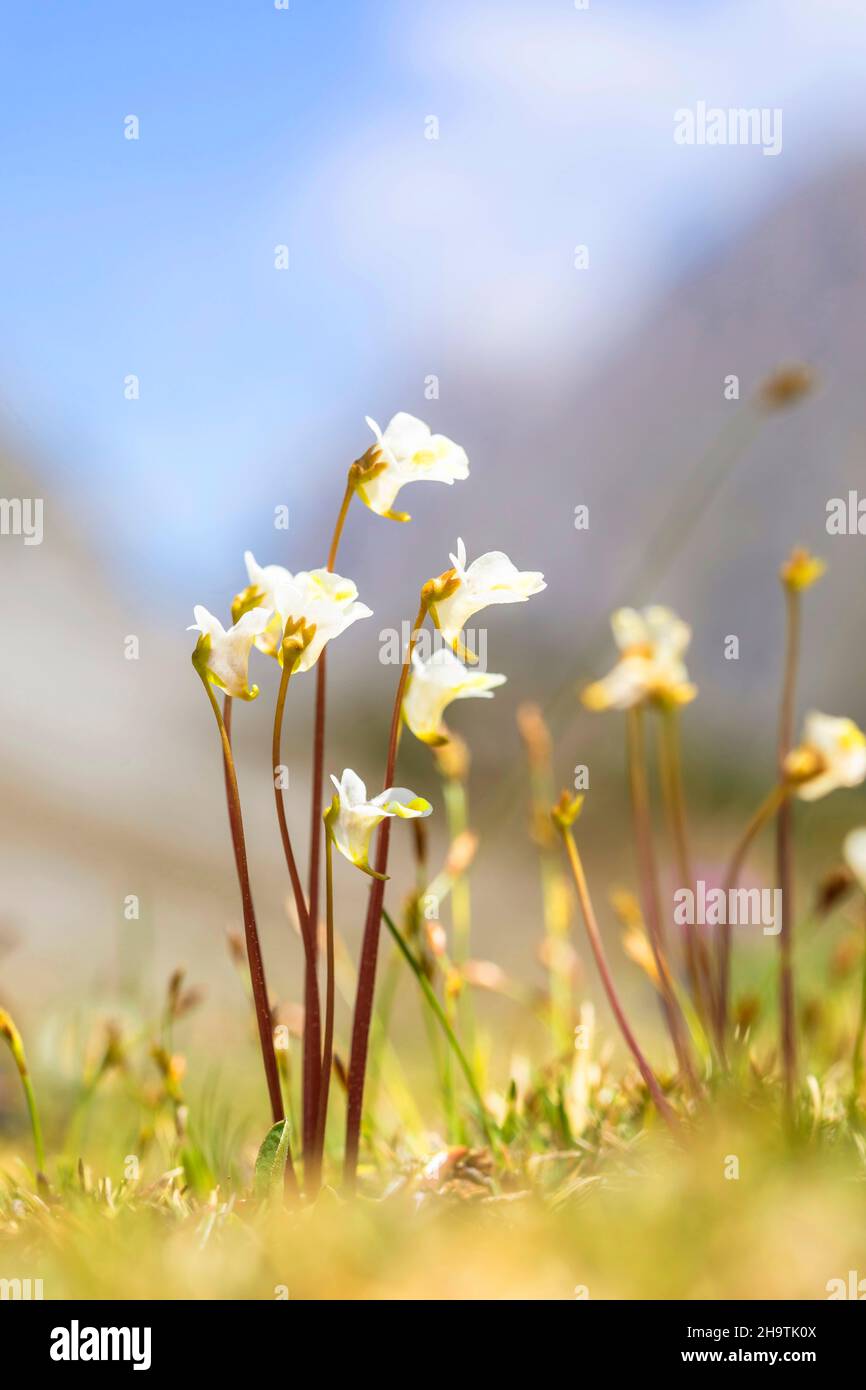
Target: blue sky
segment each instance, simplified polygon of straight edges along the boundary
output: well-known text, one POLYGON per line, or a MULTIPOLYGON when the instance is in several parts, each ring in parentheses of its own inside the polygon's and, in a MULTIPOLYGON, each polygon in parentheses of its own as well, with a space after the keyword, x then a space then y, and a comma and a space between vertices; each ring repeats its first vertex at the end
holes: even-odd
MULTIPOLYGON (((292 0, 287 13, 267 1, 96 3, 7 6, 0 62, 5 114, 0 129, 5 208, 0 233, 3 403, 110 559, 123 556, 125 583, 168 590, 180 576, 214 576, 250 542, 266 549, 271 509, 284 501, 301 521, 367 440, 363 417, 408 408, 449 431, 449 398, 474 401, 477 414, 541 403, 555 375, 590 373, 658 295, 799 181, 862 150, 865 18, 855 0, 591 5, 581 13, 567 0, 292 0), (671 138, 673 110, 697 102, 784 108, 784 152, 773 160, 756 149, 677 149, 671 138), (579 277, 571 264, 575 243, 590 245, 592 270, 579 277), (440 375, 441 399, 428 406, 422 388, 428 373, 440 375), (129 372, 140 378, 141 400, 125 401, 122 382, 129 372), (289 245, 290 269, 274 270, 274 245, 289 245), (124 140, 123 121, 139 116, 140 140, 124 140), (439 118, 439 140, 424 139, 425 117, 439 118)), ((301 544, 298 565, 322 560, 301 544)))

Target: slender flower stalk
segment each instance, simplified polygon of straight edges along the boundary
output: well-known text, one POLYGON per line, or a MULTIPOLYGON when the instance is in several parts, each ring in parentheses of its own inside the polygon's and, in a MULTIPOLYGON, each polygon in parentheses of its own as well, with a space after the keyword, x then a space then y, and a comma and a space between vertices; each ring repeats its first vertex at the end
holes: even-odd
MULTIPOLYGON (((662 788, 681 886, 694 890, 695 881, 689 836, 680 751, 679 712, 676 707, 666 706, 661 710, 660 767, 662 788)), ((686 962, 693 999, 701 1023, 706 1029, 713 1015, 713 984, 709 954, 705 941, 693 924, 686 928, 686 962)))
POLYGON ((648 926, 650 942, 658 973, 662 1006, 679 1066, 685 1081, 694 1093, 697 1089, 697 1081, 689 1048, 685 1023, 672 982, 661 909, 658 876, 653 843, 645 758, 643 711, 639 704, 627 710, 628 759, 630 792, 644 915, 648 926))
POLYGON ((289 622, 283 640, 283 662, 273 725, 271 755, 276 813, 301 933, 305 961, 302 1097, 302 1124, 305 1186, 308 1195, 314 1196, 319 1184, 319 1170, 316 1141, 320 1078, 321 1032, 320 1002, 317 971, 316 932, 305 899, 290 836, 278 770, 282 765, 281 746, 283 719, 289 683, 301 652, 315 631, 289 622))
MULTIPOLYGON (((864 1044, 866 1040, 866 914, 863 910, 866 905, 866 899, 861 899, 861 917, 864 934, 861 974, 861 987, 859 1020, 852 1055, 852 1087, 850 1104, 853 1113, 860 1106, 864 1066, 864 1044)), ((849 832, 843 844, 843 854, 848 870, 866 896, 866 827, 861 826, 849 832)))
MULTIPOLYGON (((781 1045, 786 1109, 790 1114, 796 1082, 796 1010, 792 958, 794 923, 793 806, 791 799, 786 797, 779 805, 776 823, 776 850, 777 882, 781 892, 781 930, 779 934, 780 964, 779 980, 781 1045)), ((821 577, 827 566, 803 548, 795 548, 780 572, 786 603, 786 639, 784 673, 780 705, 778 741, 778 766, 780 778, 784 779, 786 762, 793 746, 796 687, 800 646, 801 614, 801 594, 821 577)))
MULTIPOLYGON (((463 742, 452 737, 448 744, 435 751, 435 761, 440 774, 450 848, 448 857, 453 857, 456 846, 458 859, 460 847, 473 842, 470 838, 467 788, 469 761, 469 752, 463 742)), ((452 959, 460 974, 471 955, 472 929, 472 903, 469 873, 471 854, 465 864, 459 865, 451 885, 451 915, 453 930, 452 959)), ((476 1041, 476 1021, 472 991, 462 987, 455 1001, 461 1035, 470 1053, 474 1053, 476 1041)))
MULTIPOLYGON (((375 867, 376 876, 370 890, 361 951, 352 1035, 348 1082, 347 1123, 344 1165, 344 1184, 349 1192, 354 1191, 359 1150, 366 1063, 374 996, 379 936, 389 849, 391 820, 387 818, 379 829, 375 867)), ((422 592, 418 613, 412 628, 409 646, 402 663, 391 720, 384 783, 386 788, 392 784, 396 762, 402 707, 412 656, 419 633, 427 616, 430 600, 427 592, 422 592)))
MULTIPOLYGON (((776 816, 776 879, 781 892, 781 929, 779 935, 779 969, 780 1037, 786 1110, 790 1113, 794 1094, 796 1070, 796 1018, 792 958, 794 918, 793 825, 793 806, 790 796, 780 800, 776 816)), ((782 777, 785 762, 793 744, 796 682, 799 656, 801 616, 800 589, 786 584, 786 650, 779 719, 778 746, 778 767, 782 777)))
POLYGON ((573 1010, 573 986, 570 972, 563 962, 570 924, 570 902, 557 845, 556 833, 551 824, 549 809, 555 793, 552 764, 552 739, 540 708, 528 703, 520 706, 517 713, 518 727, 526 749, 530 776, 530 834, 539 851, 543 914, 549 983, 551 1032, 557 1053, 562 1055, 569 1047, 573 1010))
POLYGON ((586 930, 607 997, 625 1042, 633 1056, 651 1097, 659 1113, 672 1131, 678 1132, 678 1123, 675 1113, 663 1094, 657 1079, 633 1033, 619 999, 605 955, 582 863, 571 828, 574 820, 579 811, 582 798, 571 799, 564 792, 562 799, 553 812, 554 823, 560 832, 573 877, 586 930))
MULTIPOLYGON (((253 903, 248 867, 240 797, 231 746, 222 714, 204 667, 193 654, 193 664, 202 681, 218 727, 227 777, 230 827, 241 896, 248 961, 264 1068, 274 1124, 284 1119, 284 1109, 274 1045, 266 980, 253 903)), ((291 1152, 288 1153, 287 1168, 292 1166, 291 1152)))
POLYGON ((324 1034, 315 1147, 318 1168, 320 1173, 323 1158, 333 1058, 335 995, 334 895, 333 890, 333 844, 328 813, 324 815, 325 827, 326 934, 326 981, 324 1034))
POLYGON ((861 989, 859 1021, 852 1056, 852 1107, 858 1107, 862 1089, 864 1062, 864 1043, 866 1043, 866 940, 864 940, 862 965, 861 966, 861 989))
MULTIPOLYGON (((325 732, 327 691, 326 650, 323 650, 317 663, 314 717, 308 892, 309 915, 312 941, 311 957, 313 973, 317 970, 318 947, 318 919, 321 851, 325 732)), ((334 572, 341 539, 355 487, 351 468, 332 536, 327 565, 328 572, 334 572)), ((316 1096, 316 1110, 321 1109, 316 1096)), ((305 1111, 305 1122, 310 1122, 305 1111)), ((316 1092, 320 1083, 317 1078, 316 1092)))
POLYGON ((22 1084, 32 1133, 36 1163, 37 1175, 44 1175, 46 1168, 46 1158, 40 1119, 21 1035, 11 1016, 4 1010, 0 1008, 0 1037, 4 1037, 8 1045, 22 1084))
MULTIPOLYGON (((731 857, 725 876, 723 886, 725 901, 729 901, 730 891, 736 887, 748 852, 760 831, 776 814, 781 804, 791 794, 792 788, 790 784, 782 783, 773 788, 750 819, 731 857)), ((717 974, 715 1031, 717 1044, 724 1060, 729 1009, 731 960, 731 924, 726 921, 718 925, 716 935, 717 974)))

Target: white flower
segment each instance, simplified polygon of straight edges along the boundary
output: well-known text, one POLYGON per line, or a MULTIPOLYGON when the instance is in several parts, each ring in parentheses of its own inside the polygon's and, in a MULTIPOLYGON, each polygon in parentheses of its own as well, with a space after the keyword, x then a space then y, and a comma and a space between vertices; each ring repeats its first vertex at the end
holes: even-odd
POLYGON ((804 800, 815 800, 838 788, 857 786, 866 779, 866 736, 850 718, 832 717, 813 710, 806 716, 801 744, 785 759, 785 772, 797 786, 797 795, 804 800))
POLYGON ((351 769, 345 769, 341 780, 331 777, 337 792, 327 817, 334 843, 341 854, 357 867, 374 876, 368 861, 370 839, 374 830, 387 816, 408 819, 430 816, 432 809, 430 803, 406 788, 390 788, 368 801, 365 784, 351 769))
POLYGON ((341 633, 358 619, 372 616, 372 609, 357 601, 358 589, 352 581, 323 568, 294 574, 279 565, 259 566, 249 550, 244 556, 252 590, 261 594, 276 614, 267 630, 257 640, 256 644, 264 653, 277 657, 282 664, 282 638, 286 624, 290 619, 316 629, 314 636, 302 653, 295 669, 300 672, 309 670, 316 662, 327 642, 341 633))
POLYGON ((369 469, 360 476, 356 488, 359 497, 371 509, 380 515, 405 522, 411 519, 405 514, 392 512, 398 492, 405 484, 417 481, 435 481, 452 484, 469 476, 468 459, 464 449, 443 435, 432 433, 427 424, 405 412, 400 412, 392 418, 384 432, 374 420, 366 416, 366 422, 377 437, 378 453, 369 469))
POLYGON ((848 867, 857 879, 862 889, 866 894, 866 827, 860 827, 848 833, 843 843, 843 854, 848 867))
POLYGON ((434 745, 446 742, 448 735, 442 724, 442 717, 447 706, 454 700, 474 697, 492 699, 492 690, 506 681, 505 675, 469 671, 449 648, 438 648, 426 661, 420 658, 417 651, 412 652, 412 670, 403 704, 403 718, 414 735, 423 742, 434 745))
POLYGON ((674 705, 686 704, 696 697, 697 689, 689 680, 683 657, 691 639, 691 628, 667 607, 655 605, 638 612, 631 608, 618 609, 612 616, 611 623, 616 643, 623 655, 609 675, 585 688, 582 699, 588 708, 596 710, 626 710, 648 700, 674 705))
POLYGON ((487 606, 527 601, 530 596, 546 589, 541 572, 519 572, 504 552, 494 551, 480 556, 467 567, 465 544, 458 538, 456 555, 450 555, 453 569, 432 584, 442 587, 442 597, 434 597, 429 610, 434 622, 456 652, 472 659, 459 642, 460 634, 470 617, 487 606))
POLYGON ((248 686, 248 668, 250 653, 253 644, 267 628, 272 618, 271 610, 264 607, 255 608, 244 613, 235 624, 226 631, 220 621, 201 605, 194 608, 195 624, 188 629, 200 633, 193 658, 196 665, 213 683, 233 697, 248 700, 254 699, 259 693, 258 686, 248 686))

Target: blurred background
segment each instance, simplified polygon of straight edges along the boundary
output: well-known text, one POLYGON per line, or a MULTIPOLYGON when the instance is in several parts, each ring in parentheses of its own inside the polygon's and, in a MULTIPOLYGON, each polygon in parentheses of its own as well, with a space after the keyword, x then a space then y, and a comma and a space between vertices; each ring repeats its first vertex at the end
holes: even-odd
MULTIPOLYGON (((81 7, 14 6, 4 15, 0 344, 2 496, 44 499, 44 543, 1 536, 3 680, 0 684, 0 993, 29 1026, 80 1007, 130 1008, 177 964, 208 991, 199 1026, 216 1048, 246 1034, 224 938, 240 926, 215 727, 189 660, 194 602, 222 616, 245 581, 243 549, 295 569, 323 564, 347 466, 371 441, 363 418, 408 410, 466 446, 472 471, 467 483, 405 491, 410 528, 352 508, 339 563, 376 613, 333 646, 327 770, 351 765, 374 787, 380 782, 395 669, 378 663, 379 632, 414 614, 419 583, 444 569, 459 534, 472 557, 494 547, 547 576, 548 591, 525 607, 495 609, 487 626, 488 668, 509 675, 494 701, 459 705, 452 720, 474 749, 469 815, 483 836, 473 882, 477 952, 529 970, 539 940, 540 898, 515 713, 523 699, 552 705, 558 781, 591 767, 585 835, 600 900, 608 882, 634 879, 624 817, 621 719, 580 713, 576 690, 614 662, 604 626, 615 603, 669 602, 694 626, 689 669, 702 693, 685 718, 689 786, 701 855, 715 863, 771 776, 783 629, 777 568, 795 542, 825 556, 829 574, 808 597, 801 703, 864 720, 863 537, 826 535, 826 501, 864 482, 863 325, 866 321, 866 17, 856 0, 717 0, 575 5, 569 0, 290 0, 290 4, 94 0, 81 7), (698 104, 782 110, 782 149, 675 144, 674 112, 698 104), (817 389, 790 410, 761 413, 751 402, 769 372, 793 360, 815 369, 817 389), (660 531, 690 487, 731 467, 710 508, 687 530, 660 531), (653 581, 623 592, 659 533, 653 581), (740 660, 723 659, 728 634, 740 637, 740 660), (127 895, 139 897, 140 919, 124 919, 127 895), (589 530, 573 526, 578 505, 589 507, 589 530), (275 508, 286 506, 290 528, 274 529, 275 508), (724 397, 729 375, 740 379, 739 400, 724 397)), ((275 993, 297 999, 301 954, 285 913, 286 886, 268 780, 276 668, 259 659, 260 701, 236 712, 235 732, 262 932, 275 993)), ((291 687, 286 739, 292 826, 305 858, 312 676, 291 687)), ((845 793, 809 812, 804 842, 822 863, 863 812, 862 795, 845 793)), ((433 858, 445 850, 441 801, 428 752, 405 739, 400 778, 434 800, 433 858)), ((345 938, 357 950, 365 884, 342 863, 337 877, 345 938)), ((394 898, 408 885, 407 837, 398 837, 394 898)))

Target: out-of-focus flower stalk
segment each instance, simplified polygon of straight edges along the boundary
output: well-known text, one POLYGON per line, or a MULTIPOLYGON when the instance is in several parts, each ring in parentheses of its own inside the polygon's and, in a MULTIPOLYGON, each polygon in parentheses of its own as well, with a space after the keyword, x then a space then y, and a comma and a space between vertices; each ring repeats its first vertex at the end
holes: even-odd
MULTIPOLYGON (((794 916, 793 807, 790 796, 780 800, 776 815, 776 879, 781 892, 781 928, 779 934, 779 953, 780 1048, 783 1066, 785 1108, 790 1117, 794 1093, 796 1069, 796 1018, 792 958, 794 916)), ((800 587, 785 582, 786 620, 785 663, 780 706, 777 752, 780 776, 784 776, 784 764, 793 744, 796 683, 799 658, 801 617, 800 587)))
POLYGON ((572 873, 588 938, 607 997, 625 1042, 633 1056, 651 1097, 659 1113, 674 1133, 678 1132, 678 1122, 674 1111, 665 1098, 657 1079, 633 1033, 619 999, 605 955, 583 866, 571 827, 579 811, 582 798, 571 798, 564 792, 560 802, 553 810, 553 821, 560 833, 572 873))
POLYGON ((526 748, 530 777, 530 809, 532 838, 538 846, 550 997, 550 1024, 556 1053, 564 1053, 569 1047, 572 1035, 573 1001, 572 977, 565 960, 563 946, 569 933, 568 894, 549 811, 555 795, 551 751, 551 736, 539 706, 527 702, 518 709, 518 727, 526 748))
POLYGON ((32 1134, 35 1154, 37 1174, 44 1175, 46 1168, 46 1159, 40 1119, 21 1035, 14 1021, 7 1011, 0 1009, 0 1036, 6 1040, 19 1075, 24 1093, 32 1134))
MULTIPOLYGON (((423 1015, 434 1065, 440 1082, 449 1143, 457 1143, 460 1139, 455 1084, 450 1050, 446 1047, 443 1054, 434 1018, 426 1011, 423 1015)), ((407 934, 416 947, 422 943, 424 916, 424 901, 428 885, 428 847, 426 829, 420 820, 412 823, 412 838, 415 869, 415 887, 406 916, 407 934)), ((444 1006, 449 1023, 454 1027, 456 1022, 453 997, 446 992, 444 996, 444 1006)), ((429 957, 418 959, 423 969, 429 962, 429 957)), ((399 960, 400 955, 399 946, 394 946, 399 960)))
MULTIPOLYGON (((469 751, 462 739, 452 734, 448 743, 434 750, 434 759, 441 778, 450 848, 449 854, 470 841, 467 786, 469 767, 469 751)), ((469 861, 459 868, 451 887, 451 917, 453 929, 452 959, 458 970, 462 969, 471 954, 472 918, 471 889, 469 875, 471 855, 469 861)), ((473 1003, 470 990, 460 990, 457 1002, 462 1035, 472 1053, 474 1046, 475 1024, 473 1003)))
MULTIPOLYGON (((689 838, 680 749, 679 710, 667 704, 661 711, 660 767, 662 788, 681 886, 694 890, 695 883, 689 838)), ((706 943, 695 924, 686 926, 685 945, 686 961, 693 1001, 704 1030, 709 1030, 713 1013, 713 985, 709 954, 706 943)))
MULTIPOLYGON (((864 939, 861 972, 861 988, 859 1021, 852 1056, 852 1103, 855 1107, 859 1104, 862 1088, 864 1060, 864 1044, 866 1044, 866 939, 864 939)), ((864 920, 864 937, 866 937, 866 920, 864 920)))
POLYGON ((643 708, 637 705, 626 711, 629 782, 643 911, 659 976, 662 1007, 683 1079, 694 1094, 698 1092, 698 1084, 690 1051, 685 1022, 672 983, 661 910, 657 868, 652 837, 652 828, 647 779, 643 717, 643 708))
POLYGON ((333 1059, 333 1048, 335 1001, 334 897, 333 888, 333 845, 329 822, 329 813, 325 813, 326 942, 326 979, 324 1032, 315 1147, 317 1170, 320 1178, 323 1158, 327 1121, 327 1115, 333 1059))
MULTIPOLYGON (((748 823, 731 857, 723 882, 725 901, 730 901, 730 892, 737 886, 742 868, 751 845, 761 830, 776 814, 783 801, 790 795, 792 788, 785 783, 774 787, 758 808, 748 823)), ((718 925, 716 932, 717 978, 716 987, 716 1010, 715 1025, 716 1041, 721 1057, 725 1060, 730 992, 731 954, 731 924, 726 921, 718 925)))

